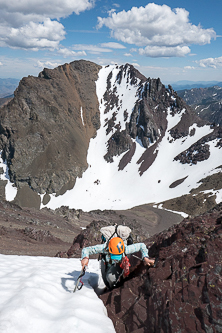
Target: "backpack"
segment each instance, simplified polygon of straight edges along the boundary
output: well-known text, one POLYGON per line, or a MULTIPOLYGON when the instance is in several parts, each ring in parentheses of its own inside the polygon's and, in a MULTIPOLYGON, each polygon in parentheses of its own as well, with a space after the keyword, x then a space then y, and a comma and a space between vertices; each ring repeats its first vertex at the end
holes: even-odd
POLYGON ((121 225, 115 225, 113 226, 102 227, 100 230, 100 231, 102 235, 102 243, 108 242, 106 243, 108 244, 110 240, 114 237, 119 237, 123 240, 125 245, 129 245, 133 244, 133 239, 131 235, 131 230, 129 227, 121 225))

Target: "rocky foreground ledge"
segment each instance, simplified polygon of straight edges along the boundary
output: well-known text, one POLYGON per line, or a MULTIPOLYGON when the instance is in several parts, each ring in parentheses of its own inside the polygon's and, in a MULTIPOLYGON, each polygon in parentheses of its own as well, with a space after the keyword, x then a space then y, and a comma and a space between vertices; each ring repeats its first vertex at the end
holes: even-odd
POLYGON ((130 276, 122 286, 100 296, 108 311, 108 315, 112 319, 117 333, 135 332, 140 333, 145 332, 149 333, 160 332, 169 333, 202 332, 213 333, 222 332, 222 212, 222 203, 207 213, 192 219, 187 219, 163 232, 155 235, 147 240, 146 244, 149 248, 149 253, 151 257, 159 258, 156 268, 147 268, 138 262, 130 276))

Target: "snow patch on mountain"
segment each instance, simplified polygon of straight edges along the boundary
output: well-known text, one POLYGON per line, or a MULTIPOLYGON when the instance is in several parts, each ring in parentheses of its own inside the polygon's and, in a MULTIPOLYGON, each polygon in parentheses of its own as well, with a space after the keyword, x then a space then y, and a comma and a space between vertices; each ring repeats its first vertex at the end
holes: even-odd
POLYGON ((0 152, 0 168, 2 168, 3 172, 4 173, 0 174, 0 179, 4 181, 7 181, 7 183, 5 187, 5 199, 8 201, 13 201, 17 193, 17 189, 10 181, 10 179, 8 173, 8 168, 7 163, 3 161, 2 156, 2 152, 0 152))
POLYGON ((128 209, 138 205, 150 203, 156 203, 188 194, 191 189, 197 187, 200 179, 217 172, 216 168, 221 164, 221 159, 216 146, 217 140, 209 142, 210 155, 208 159, 196 164, 184 164, 174 160, 176 156, 187 149, 200 139, 213 131, 208 125, 199 127, 194 123, 189 129, 190 135, 175 139, 170 135, 170 130, 178 124, 186 110, 184 109, 177 113, 172 113, 170 108, 166 108, 165 112, 167 116, 167 129, 164 136, 160 139, 156 148, 153 154, 157 153, 154 161, 148 169, 141 174, 139 170, 141 163, 138 162, 145 150, 140 139, 137 137, 131 140, 135 143, 135 151, 130 162, 125 166, 123 170, 119 170, 119 164, 125 152, 117 156, 113 156, 113 163, 108 163, 104 158, 107 152, 108 142, 117 126, 122 130, 125 130, 126 122, 123 115, 125 110, 130 116, 136 103, 141 97, 141 91, 144 89, 139 80, 131 84, 129 78, 129 74, 127 71, 118 81, 118 74, 120 69, 116 66, 108 66, 101 69, 99 73, 99 77, 96 83, 99 105, 101 126, 97 133, 96 137, 90 140, 87 158, 88 168, 83 174, 82 178, 77 178, 74 188, 61 196, 50 195, 51 199, 46 206, 53 209, 65 205, 71 208, 80 208, 86 211, 97 209, 128 209), (112 106, 112 108, 107 109, 107 101, 104 97, 107 88, 108 76, 111 92, 115 91, 118 98, 118 104, 112 106), (106 131, 108 122, 112 117, 114 124, 110 131, 106 131), (184 181, 179 185, 175 187, 170 187, 171 184, 184 177, 184 181))
POLYGON ((79 259, 69 259, 4 255, 0 255, 0 332, 9 333, 49 333, 74 332, 78 333, 82 332, 99 333, 116 333, 112 322, 107 316, 107 312, 105 307, 92 288, 89 284, 102 279, 98 260, 90 260, 89 266, 85 275, 82 279, 84 286, 80 291, 73 292, 76 280, 80 273, 81 267, 79 259))
POLYGON ((81 118, 83 126, 85 126, 84 121, 83 114, 83 110, 81 105, 80 113, 81 111, 81 118))

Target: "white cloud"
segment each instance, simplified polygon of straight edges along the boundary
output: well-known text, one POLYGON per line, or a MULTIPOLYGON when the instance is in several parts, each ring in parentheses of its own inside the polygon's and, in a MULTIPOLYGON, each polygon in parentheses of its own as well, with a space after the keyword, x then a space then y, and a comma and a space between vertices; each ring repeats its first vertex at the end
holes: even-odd
POLYGON ((0 0, 0 47, 6 47, 31 49, 36 50, 48 48, 49 49, 57 49, 61 40, 65 39, 65 30, 63 25, 57 21, 61 18, 66 17, 74 13, 78 14, 81 12, 92 8, 94 4, 94 0, 77 0, 73 1, 69 0, 34 0, 30 1, 26 0, 0 0))
POLYGON ((190 52, 190 48, 187 46, 178 46, 174 47, 160 46, 148 46, 144 48, 146 49, 139 49, 139 53, 140 55, 144 55, 150 57, 182 57, 186 55, 190 52))
POLYGON ((76 44, 72 46, 73 50, 88 51, 88 52, 93 54, 106 53, 111 52, 113 51, 109 48, 104 48, 100 46, 95 45, 81 44, 76 44))
POLYGON ((3 45, 0 41, 0 46, 6 45, 14 48, 33 49, 31 50, 45 49, 45 48, 53 50, 58 47, 60 41, 65 38, 65 33, 64 28, 62 24, 56 21, 51 21, 50 19, 46 19, 44 23, 38 24, 40 23, 31 22, 28 24, 19 28, 12 28, 8 29, 8 34, 5 36, 3 45))
POLYGON ((124 56, 128 57, 132 57, 132 54, 129 53, 125 53, 124 56))
POLYGON ((191 70, 196 68, 193 66, 185 66, 184 69, 187 70, 191 70))
MULTIPOLYGON (((105 43, 101 43, 97 45, 83 44, 76 44, 72 46, 72 49, 78 51, 78 50, 83 52, 87 51, 88 53, 95 54, 106 53, 113 52, 112 48, 113 49, 125 49, 125 45, 124 47, 122 44, 114 42, 109 42, 105 43)), ((86 55, 85 53, 84 55, 86 55)))
POLYGON ((135 67, 139 67, 141 66, 137 63, 133 63, 131 64, 135 67))
POLYGON ((4 63, 0 62, 0 66, 3 66, 3 64, 4 63))
POLYGON ((116 49, 125 49, 126 47, 119 43, 113 42, 106 42, 108 43, 103 43, 99 44, 102 46, 100 47, 106 47, 116 49))
POLYGON ((143 54, 150 56, 149 54, 156 54, 151 56, 167 56, 164 54, 169 54, 168 56, 183 56, 191 51, 189 49, 187 45, 194 44, 204 45, 210 42, 212 38, 216 38, 216 32, 212 29, 203 29, 200 25, 196 26, 189 22, 189 12, 182 8, 177 8, 172 10, 169 6, 165 5, 160 6, 150 2, 146 7, 134 7, 128 11, 115 12, 111 13, 109 17, 105 18, 98 17, 98 28, 105 26, 111 30, 111 36, 120 41, 130 44, 134 44, 138 46, 142 46, 159 47, 159 49, 145 49, 143 54), (167 53, 166 48, 170 48, 167 53))
POLYGON ((73 13, 78 14, 83 11, 90 9, 94 6, 94 1, 90 0, 74 0, 76 1, 68 0, 30 0, 32 1, 24 0, 10 0, 6 1, 4 0, 0 0, 1 12, 5 14, 12 14, 10 15, 20 14, 23 18, 27 17, 28 21, 30 16, 55 18, 67 17, 73 13))
POLYGON ((40 61, 38 60, 36 65, 34 65, 34 67, 43 68, 54 68, 59 66, 60 65, 62 64, 60 63, 47 61, 43 62, 45 61, 40 61))
POLYGON ((86 56, 86 52, 84 51, 80 51, 76 52, 72 50, 66 48, 62 48, 58 50, 57 53, 61 55, 65 58, 67 57, 71 57, 75 56, 73 57, 80 56, 86 56))
POLYGON ((222 67, 222 57, 217 57, 219 58, 211 58, 203 59, 199 61, 198 62, 200 66, 206 68, 204 67, 208 67, 216 69, 220 67, 222 67))

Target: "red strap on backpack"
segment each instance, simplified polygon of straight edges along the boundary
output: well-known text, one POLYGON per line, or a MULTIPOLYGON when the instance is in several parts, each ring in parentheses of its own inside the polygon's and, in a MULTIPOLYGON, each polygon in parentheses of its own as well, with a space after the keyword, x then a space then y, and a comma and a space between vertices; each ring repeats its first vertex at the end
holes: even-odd
POLYGON ((124 277, 127 277, 129 274, 130 273, 129 268, 131 266, 129 260, 127 256, 125 256, 122 260, 120 266, 124 271, 124 277))

